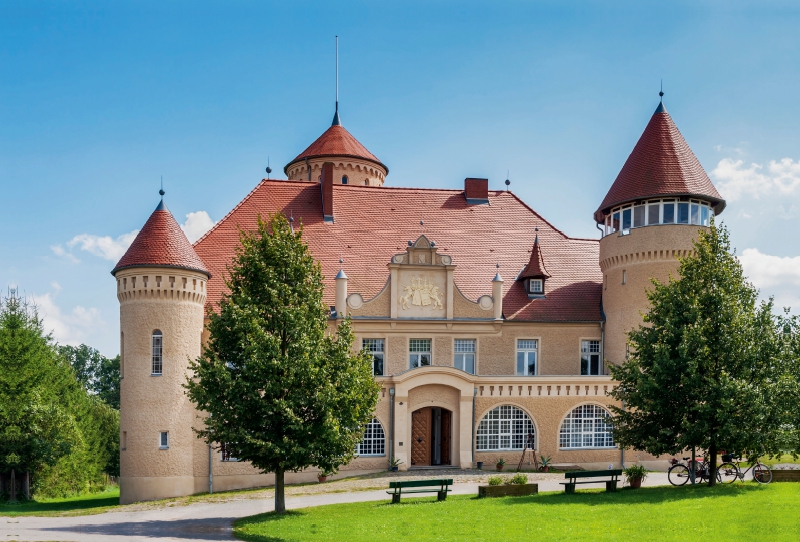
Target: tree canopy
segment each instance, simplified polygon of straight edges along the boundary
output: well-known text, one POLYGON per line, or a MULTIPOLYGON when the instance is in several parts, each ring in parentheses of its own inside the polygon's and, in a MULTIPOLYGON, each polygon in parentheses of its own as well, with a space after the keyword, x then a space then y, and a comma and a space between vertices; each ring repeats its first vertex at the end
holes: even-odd
POLYGON ((114 409, 119 410, 120 406, 120 360, 119 355, 113 358, 107 358, 96 349, 81 343, 79 346, 63 345, 58 346, 59 354, 67 360, 75 372, 76 377, 86 390, 92 393, 114 409))
POLYGON ((275 510, 281 514, 285 509, 283 486, 285 472, 314 467, 333 473, 352 458, 365 426, 373 417, 379 390, 372 374, 371 359, 365 352, 352 352, 354 336, 348 319, 341 321, 332 333, 323 299, 323 278, 319 264, 315 262, 302 238, 302 226, 295 232, 284 215, 276 214, 266 222, 259 217, 256 231, 240 233, 240 245, 228 270, 227 289, 216 311, 208 312, 210 339, 201 356, 190 365, 195 375, 186 384, 189 396, 207 416, 197 436, 223 445, 234 456, 276 476, 275 510))
MULTIPOLYGON (((628 333, 629 357, 621 366, 610 365, 611 374, 620 383, 610 394, 623 403, 624 407, 613 407, 614 438, 620 445, 646 451, 655 455, 676 453, 693 447, 708 450, 712 468, 716 465, 717 451, 724 450, 757 456, 776 451, 782 418, 776 386, 786 371, 780 357, 781 341, 771 302, 757 303, 757 290, 745 279, 740 263, 731 250, 727 229, 713 225, 708 231, 700 231, 692 254, 680 260, 679 278, 663 283, 653 280, 653 288, 647 294, 651 309, 643 315, 644 324, 628 333)), ((712 472, 710 485, 716 481, 712 472)))

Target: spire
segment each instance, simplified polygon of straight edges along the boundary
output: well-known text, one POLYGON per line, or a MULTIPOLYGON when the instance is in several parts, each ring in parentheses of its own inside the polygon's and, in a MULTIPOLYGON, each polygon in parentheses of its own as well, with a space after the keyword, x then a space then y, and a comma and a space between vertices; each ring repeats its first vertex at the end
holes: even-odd
POLYGON ((335 60, 336 68, 336 91, 335 110, 335 114, 332 122, 332 126, 341 126, 338 108, 338 36, 336 36, 336 62, 335 60))
POLYGON ((526 278, 548 278, 551 276, 546 270, 543 259, 540 245, 537 234, 535 238, 529 261, 516 280, 522 280, 526 278))

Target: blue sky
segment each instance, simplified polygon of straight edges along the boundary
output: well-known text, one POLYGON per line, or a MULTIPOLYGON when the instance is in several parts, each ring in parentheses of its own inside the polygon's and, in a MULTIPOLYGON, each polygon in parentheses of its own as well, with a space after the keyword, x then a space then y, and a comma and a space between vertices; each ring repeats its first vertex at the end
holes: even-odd
POLYGON ((597 238, 592 216, 658 104, 658 81, 664 79, 665 105, 702 164, 729 203, 723 215, 748 274, 764 295, 775 295, 780 305, 800 305, 800 240, 797 233, 800 186, 800 9, 795 2, 397 2, 0 2, 0 287, 17 286, 40 306, 46 324, 62 343, 86 342, 110 356, 118 352, 118 308, 110 268, 156 205, 159 179, 163 174, 169 209, 194 234, 223 216, 262 179, 268 156, 275 175, 330 124, 334 98, 334 35, 340 35, 340 103, 343 125, 390 168, 387 185, 461 188, 465 176, 488 176, 491 188, 501 188, 509 170, 512 190, 569 235, 597 238))

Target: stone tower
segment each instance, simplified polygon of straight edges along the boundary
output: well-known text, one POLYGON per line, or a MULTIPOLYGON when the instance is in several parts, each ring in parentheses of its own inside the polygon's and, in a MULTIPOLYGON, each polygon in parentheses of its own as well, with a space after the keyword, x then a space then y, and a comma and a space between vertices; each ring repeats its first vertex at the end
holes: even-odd
POLYGON ((303 152, 285 166, 284 171, 288 180, 319 181, 321 177, 322 165, 326 162, 333 162, 333 184, 349 184, 375 186, 382 186, 389 169, 341 125, 337 103, 337 109, 331 126, 303 152))
POLYGON ((121 503, 191 494, 196 492, 193 468, 193 452, 197 440, 192 431, 196 414, 182 387, 188 371, 188 361, 200 356, 207 282, 210 274, 162 200, 112 272, 117 282, 117 296, 120 303, 121 404, 120 411, 120 492, 121 503))
POLYGON ((649 305, 645 292, 651 288, 651 277, 664 281, 677 274, 679 263, 677 258, 691 253, 699 229, 708 226, 713 215, 723 212, 725 203, 677 128, 661 102, 594 216, 604 233, 600 242, 599 261, 603 276, 604 348, 603 357, 611 363, 622 363, 626 356, 626 332, 642 323, 640 311, 646 311, 649 305))

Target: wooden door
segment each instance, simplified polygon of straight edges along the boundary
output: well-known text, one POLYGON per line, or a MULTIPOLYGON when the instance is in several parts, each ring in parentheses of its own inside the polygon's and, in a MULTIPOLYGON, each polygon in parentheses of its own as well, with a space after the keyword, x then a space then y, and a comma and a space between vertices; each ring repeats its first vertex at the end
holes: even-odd
POLYGON ((452 422, 451 424, 452 415, 451 411, 443 409, 441 411, 441 433, 440 437, 441 447, 441 465, 451 465, 451 458, 452 422))
POLYGON ((430 407, 426 407, 412 412, 412 437, 411 464, 415 466, 430 466, 431 443, 432 411, 430 407))

